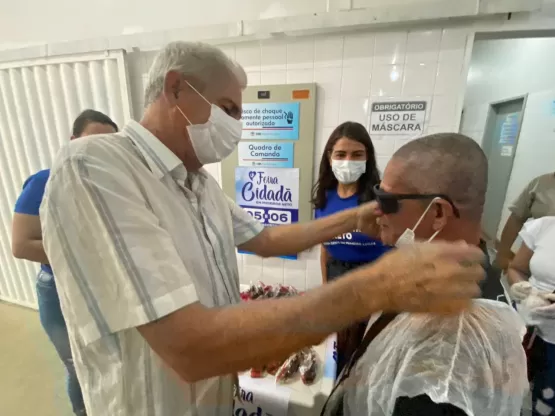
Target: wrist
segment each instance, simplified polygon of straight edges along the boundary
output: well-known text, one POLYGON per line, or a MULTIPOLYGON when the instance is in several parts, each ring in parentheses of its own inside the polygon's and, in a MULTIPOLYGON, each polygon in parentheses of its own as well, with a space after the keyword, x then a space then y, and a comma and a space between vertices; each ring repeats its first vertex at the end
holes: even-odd
POLYGON ((396 309, 391 294, 391 286, 387 282, 386 275, 377 262, 369 266, 364 266, 352 272, 340 280, 350 281, 352 293, 352 304, 355 316, 352 317, 356 320, 365 319, 376 312, 385 311, 392 311, 396 309))
POLYGON ((353 231, 358 228, 358 221, 360 209, 360 207, 357 207, 350 210, 349 211, 350 215, 348 217, 346 228, 347 228, 346 232, 350 232, 353 231))

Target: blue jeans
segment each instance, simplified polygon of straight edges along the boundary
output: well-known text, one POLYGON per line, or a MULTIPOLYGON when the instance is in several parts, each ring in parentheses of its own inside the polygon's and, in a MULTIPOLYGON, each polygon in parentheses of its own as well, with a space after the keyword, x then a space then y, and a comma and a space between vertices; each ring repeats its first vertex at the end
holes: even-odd
POLYGON ((66 369, 67 375, 67 388, 68 394, 73 410, 76 415, 85 415, 85 408, 81 390, 76 374, 73 362, 68 334, 65 321, 62 312, 54 278, 51 274, 41 271, 38 276, 36 286, 39 310, 40 321, 44 329, 55 348, 66 369))

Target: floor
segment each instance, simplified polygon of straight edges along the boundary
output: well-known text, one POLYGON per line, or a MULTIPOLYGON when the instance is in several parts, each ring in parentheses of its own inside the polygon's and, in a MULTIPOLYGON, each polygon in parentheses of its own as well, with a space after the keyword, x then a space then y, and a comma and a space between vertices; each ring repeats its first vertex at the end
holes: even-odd
POLYGON ((0 302, 0 390, 2 399, 0 401, 0 416, 72 416, 65 390, 65 371, 56 353, 42 329, 37 312, 29 309, 0 302))

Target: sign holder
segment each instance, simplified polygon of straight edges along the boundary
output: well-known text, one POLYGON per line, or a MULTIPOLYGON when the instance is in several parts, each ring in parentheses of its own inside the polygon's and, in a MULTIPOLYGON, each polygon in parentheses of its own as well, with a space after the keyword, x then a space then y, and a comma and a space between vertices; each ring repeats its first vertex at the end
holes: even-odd
MULTIPOLYGON (((270 159, 266 161, 260 156, 261 162, 254 156, 250 163, 262 163, 266 165, 250 165, 255 168, 266 167, 274 169, 285 168, 299 168, 299 183, 298 222, 306 222, 312 219, 313 210, 310 202, 313 183, 313 172, 316 99, 316 83, 305 84, 273 85, 248 87, 243 94, 244 107, 249 109, 249 119, 253 122, 253 115, 262 114, 288 109, 285 117, 293 117, 291 131, 298 131, 288 137, 293 137, 298 135, 298 139, 280 139, 275 137, 287 137, 275 132, 282 126, 275 120, 267 119, 275 123, 274 133, 264 131, 265 137, 255 135, 259 130, 248 130, 244 132, 242 141, 232 154, 221 162, 222 188, 229 197, 236 201, 236 167, 240 166, 239 161, 239 147, 245 149, 243 142, 258 145, 272 145, 272 150, 268 152, 270 159), (292 166, 287 156, 291 145, 293 146, 292 155, 292 166), (275 151, 275 147, 281 145, 281 151, 275 151), (297 115, 299 120, 294 120, 297 115), (276 158, 273 162, 272 157, 276 158)), ((249 166, 243 162, 247 158, 242 154, 243 166, 249 166)), ((265 150, 257 152, 263 154, 265 150)))

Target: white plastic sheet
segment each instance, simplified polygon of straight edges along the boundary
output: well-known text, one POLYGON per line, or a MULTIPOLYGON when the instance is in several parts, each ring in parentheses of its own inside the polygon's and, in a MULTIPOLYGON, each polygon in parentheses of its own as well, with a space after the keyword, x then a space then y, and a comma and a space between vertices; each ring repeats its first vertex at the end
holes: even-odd
POLYGON ((396 318, 373 342, 358 363, 346 388, 345 403, 345 414, 355 415, 387 416, 392 414, 397 398, 405 396, 410 397, 426 394, 436 403, 450 403, 465 411, 468 416, 494 415, 499 416, 519 416, 522 402, 528 388, 525 354, 521 344, 525 331, 525 326, 516 312, 507 304, 486 300, 477 300, 471 310, 454 317, 440 317, 428 315, 404 314, 396 318))

